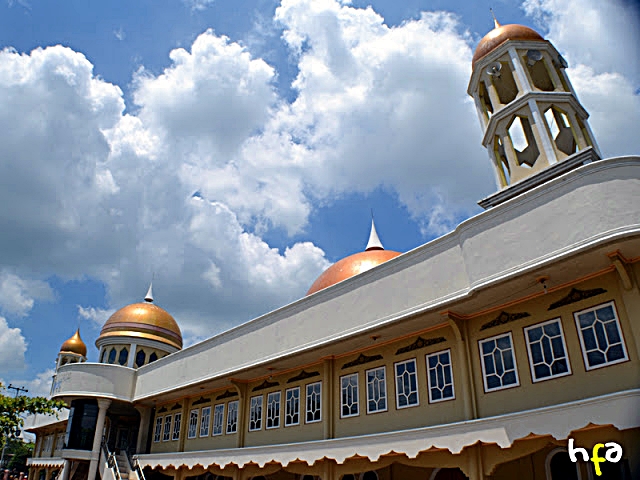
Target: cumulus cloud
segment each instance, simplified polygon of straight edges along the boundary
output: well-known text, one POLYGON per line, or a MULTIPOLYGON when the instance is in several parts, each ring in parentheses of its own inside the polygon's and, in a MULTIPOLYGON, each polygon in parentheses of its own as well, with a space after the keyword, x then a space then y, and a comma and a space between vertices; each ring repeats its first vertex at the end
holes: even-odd
POLYGON ((591 116, 590 123, 603 154, 609 156, 637 153, 640 149, 640 140, 637 135, 629 135, 630 126, 640 123, 640 12, 637 4, 615 0, 576 0, 571 2, 560 0, 526 0, 522 6, 527 14, 535 18, 548 39, 562 52, 569 62, 568 74, 581 101, 591 116))
POLYGON ((78 313, 79 318, 93 322, 97 327, 102 327, 107 320, 115 311, 115 309, 104 309, 92 307, 84 307, 80 305, 77 305, 78 313))
POLYGON ((54 369, 48 369, 39 373, 33 378, 29 380, 21 379, 13 379, 9 382, 11 383, 27 389, 28 391, 27 396, 36 396, 49 397, 52 383, 52 378, 54 374, 54 369))
POLYGON ((22 317, 26 316, 32 309, 36 299, 43 300, 51 300, 53 297, 53 291, 47 283, 39 280, 31 280, 22 278, 15 274, 2 270, 0 273, 0 311, 6 314, 10 314, 22 317))
POLYGON ((27 347, 26 341, 19 328, 10 328, 5 317, 0 317, 0 373, 14 372, 25 369, 25 354, 27 347))

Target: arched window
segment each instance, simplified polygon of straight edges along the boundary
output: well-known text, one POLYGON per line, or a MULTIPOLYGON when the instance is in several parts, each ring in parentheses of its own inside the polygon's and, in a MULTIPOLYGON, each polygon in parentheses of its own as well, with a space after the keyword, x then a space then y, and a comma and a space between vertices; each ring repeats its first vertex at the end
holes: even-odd
POLYGON ((119 354, 118 363, 123 366, 126 365, 128 357, 128 350, 126 347, 122 348, 122 349, 119 354))
POLYGON ((548 455, 545 463, 546 475, 547 480, 581 480, 578 464, 571 462, 567 450, 563 448, 557 448, 550 452, 548 455))
POLYGON ((106 357, 107 352, 106 349, 104 349, 101 356, 100 363, 105 363, 106 357))
POLYGON ((152 352, 149 357, 149 363, 156 361, 158 358, 156 352, 152 352))
POLYGON ((146 359, 146 355, 144 351, 141 349, 137 351, 135 362, 136 367, 140 367, 140 366, 144 365, 145 359, 146 359))
POLYGON ((112 348, 109 353, 108 362, 110 364, 111 364, 115 363, 116 357, 116 349, 114 348, 112 348))

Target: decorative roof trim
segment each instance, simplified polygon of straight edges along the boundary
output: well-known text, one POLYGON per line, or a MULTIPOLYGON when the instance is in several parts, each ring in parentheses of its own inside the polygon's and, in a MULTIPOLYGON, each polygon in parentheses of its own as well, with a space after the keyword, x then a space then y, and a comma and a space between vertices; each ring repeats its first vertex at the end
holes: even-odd
POLYGON ((481 331, 498 326, 521 319, 522 318, 528 317, 531 315, 527 312, 509 313, 502 311, 495 319, 482 325, 479 331, 481 331))
POLYGON ((570 292, 566 296, 559 300, 553 303, 549 306, 548 311, 551 310, 574 303, 578 302, 582 300, 596 296, 608 291, 602 288, 598 288, 586 290, 581 290, 576 288, 572 288, 570 292))
POLYGON ((350 362, 344 364, 341 369, 346 369, 355 366, 363 365, 364 364, 383 359, 383 356, 379 354, 373 356, 369 356, 362 354, 360 354, 357 359, 350 362))
POLYGON ((252 392, 255 392, 267 389, 272 387, 279 386, 279 382, 269 382, 269 381, 265 379, 262 384, 261 384, 257 386, 252 389, 252 392))
POLYGON ((201 396, 200 398, 192 403, 192 406, 195 406, 204 404, 211 403, 211 399, 209 398, 205 398, 201 396))
POLYGON ((178 403, 177 403, 171 407, 171 409, 172 411, 177 410, 182 408, 182 405, 178 403))
POLYGON ((446 342, 446 337, 436 337, 427 339, 423 339, 420 335, 413 343, 405 347, 400 348, 396 351, 396 355, 398 355, 412 351, 418 349, 425 348, 432 345, 444 342, 446 342))
POLYGON ((216 397, 216 400, 220 400, 228 398, 237 396, 238 394, 237 392, 229 390, 226 390, 225 392, 220 395, 216 397))

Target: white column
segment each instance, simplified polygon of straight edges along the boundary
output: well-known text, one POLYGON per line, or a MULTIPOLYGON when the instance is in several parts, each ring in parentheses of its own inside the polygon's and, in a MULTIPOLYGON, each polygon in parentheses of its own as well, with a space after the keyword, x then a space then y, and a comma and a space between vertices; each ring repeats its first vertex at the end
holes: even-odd
POLYGON ((71 465, 70 464, 70 460, 66 459, 64 461, 63 468, 61 473, 60 480, 69 480, 70 469, 71 465))
POLYGON ((92 448, 90 464, 89 468, 88 479, 95 480, 96 475, 98 468, 98 464, 100 456, 100 452, 103 433, 107 409, 111 403, 111 400, 105 399, 98 399, 99 410, 98 415, 92 448))
POLYGON ((532 130, 534 131, 534 137, 536 129, 540 140, 542 149, 547 159, 549 165, 556 163, 558 160, 549 135, 548 130, 546 127, 546 120, 541 113, 535 100, 529 99, 528 104, 532 114, 533 120, 532 130))
POLYGON ((135 356, 136 356, 137 344, 133 342, 130 346, 130 352, 129 354, 127 366, 130 368, 134 368, 135 356))
MULTIPOLYGON (((143 406, 134 406, 140 415, 140 421, 138 431, 136 449, 136 453, 147 453, 143 451, 146 447, 147 442, 148 438, 149 427, 149 423, 151 420, 151 408, 143 406)), ((184 423, 184 418, 181 422, 184 423)))

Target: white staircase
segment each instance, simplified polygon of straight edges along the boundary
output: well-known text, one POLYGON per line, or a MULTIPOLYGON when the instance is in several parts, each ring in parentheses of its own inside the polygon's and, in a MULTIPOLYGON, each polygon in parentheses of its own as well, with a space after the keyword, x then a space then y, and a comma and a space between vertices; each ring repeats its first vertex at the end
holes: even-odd
POLYGON ((129 476, 130 470, 129 463, 126 454, 122 452, 115 455, 116 460, 118 467, 118 472, 119 470, 121 480, 129 480, 129 476))

